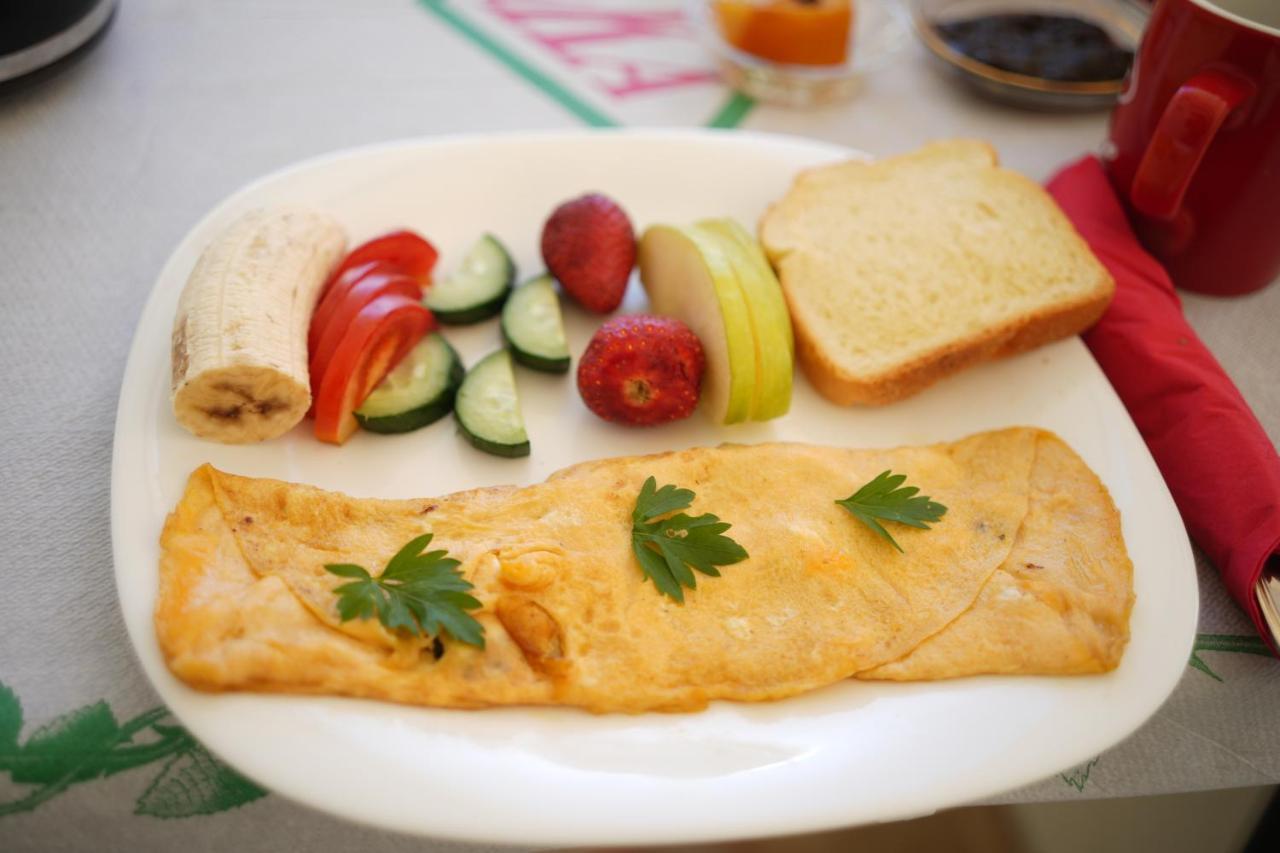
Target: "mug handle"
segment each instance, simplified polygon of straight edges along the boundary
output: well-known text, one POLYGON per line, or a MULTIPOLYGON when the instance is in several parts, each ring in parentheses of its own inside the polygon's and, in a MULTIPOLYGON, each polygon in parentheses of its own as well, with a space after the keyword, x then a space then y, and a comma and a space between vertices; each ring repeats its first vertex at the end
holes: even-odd
POLYGON ((1169 102, 1141 159, 1130 188, 1130 201, 1137 210, 1154 218, 1166 220, 1172 219, 1180 207, 1194 174, 1213 139, 1231 111, 1240 105, 1253 90, 1250 83, 1218 70, 1207 70, 1196 74, 1179 87, 1169 102))

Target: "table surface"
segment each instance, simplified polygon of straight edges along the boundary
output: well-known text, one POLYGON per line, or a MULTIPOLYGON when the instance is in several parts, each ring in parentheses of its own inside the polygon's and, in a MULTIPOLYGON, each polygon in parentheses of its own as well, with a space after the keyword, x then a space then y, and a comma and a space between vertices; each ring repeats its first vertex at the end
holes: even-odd
MULTIPOLYGON (((1038 179, 1103 142, 1106 114, 1034 114, 975 100, 933 69, 915 43, 867 79, 851 103, 807 112, 757 105, 722 88, 680 19, 676 0, 361 0, 229 0, 207 5, 173 0, 124 0, 104 42, 62 75, 0 98, 0 391, 9 403, 0 408, 0 532, 6 588, 0 604, 0 828, 7 849, 77 850, 128 837, 131 850, 276 849, 286 841, 300 849, 452 849, 343 823, 264 792, 216 761, 167 717, 137 665, 120 618, 109 556, 109 473, 115 406, 130 338, 152 282, 175 242, 215 203, 251 179, 305 157, 370 142, 451 133, 617 125, 738 127, 811 136, 884 155, 907 150, 933 138, 966 135, 992 140, 1006 164, 1038 179), (151 727, 148 749, 123 747, 123 735, 151 727), (20 754, 35 762, 23 771, 13 758, 20 754)), ((1093 760, 995 800, 1016 802, 1146 794, 1280 782, 1280 673, 1201 557, 1199 567, 1202 607, 1196 649, 1179 688, 1160 712, 1128 740, 1093 760)), ((1254 408, 1273 442, 1279 438, 1280 286, 1250 296, 1226 301, 1183 295, 1187 315, 1254 408)))

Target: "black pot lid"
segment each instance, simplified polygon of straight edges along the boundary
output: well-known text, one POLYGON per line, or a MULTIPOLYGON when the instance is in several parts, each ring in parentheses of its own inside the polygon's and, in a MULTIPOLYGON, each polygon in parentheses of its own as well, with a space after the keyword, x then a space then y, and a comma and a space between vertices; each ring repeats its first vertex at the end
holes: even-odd
POLYGON ((0 0, 0 82, 12 80, 55 63, 84 46, 100 32, 110 19, 116 5, 116 0, 0 0))

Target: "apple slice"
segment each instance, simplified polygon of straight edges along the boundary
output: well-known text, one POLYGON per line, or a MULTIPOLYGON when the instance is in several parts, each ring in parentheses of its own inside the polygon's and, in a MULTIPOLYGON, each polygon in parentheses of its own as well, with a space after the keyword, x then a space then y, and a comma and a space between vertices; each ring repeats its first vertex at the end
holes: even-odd
POLYGON ((700 338, 706 359, 701 402, 713 419, 722 424, 741 423, 750 417, 756 379, 755 345, 748 306, 731 260, 727 257, 722 243, 699 229, 659 225, 648 228, 639 242, 638 257, 641 280, 654 312, 681 320, 700 338))
POLYGON ((764 421, 784 415, 789 409, 792 391, 794 347, 790 317, 781 287, 760 246, 742 226, 731 218, 703 220, 695 226, 719 241, 734 267, 739 284, 745 297, 754 338, 757 380, 750 419, 764 421))

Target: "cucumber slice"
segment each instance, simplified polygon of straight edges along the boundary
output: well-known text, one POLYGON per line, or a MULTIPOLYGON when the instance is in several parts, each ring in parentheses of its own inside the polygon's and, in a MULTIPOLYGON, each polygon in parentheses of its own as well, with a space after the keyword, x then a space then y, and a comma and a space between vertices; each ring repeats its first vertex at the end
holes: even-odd
POLYGON ((569 369, 570 356, 554 281, 550 275, 544 274, 515 288, 502 309, 501 326, 503 336, 509 345, 516 361, 529 367, 547 372, 562 373, 569 369))
POLYGON ((467 373, 457 393, 455 415, 463 433, 472 444, 479 449, 499 456, 512 457, 527 456, 530 451, 530 444, 521 414, 510 353, 505 348, 486 356, 467 373))
POLYGON ((450 275, 432 286, 423 302, 441 322, 452 324, 468 324, 481 321, 497 314, 507 298, 516 275, 515 265, 505 247, 492 234, 484 234, 468 250, 459 268, 450 275))
POLYGON ((387 376, 370 394, 354 415, 363 428, 378 433, 402 433, 418 429, 439 419, 452 410, 455 396, 465 374, 461 360, 450 344, 437 332, 426 336, 387 376))

